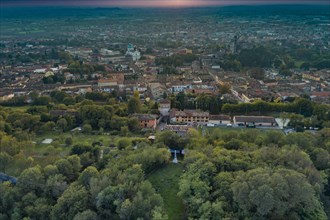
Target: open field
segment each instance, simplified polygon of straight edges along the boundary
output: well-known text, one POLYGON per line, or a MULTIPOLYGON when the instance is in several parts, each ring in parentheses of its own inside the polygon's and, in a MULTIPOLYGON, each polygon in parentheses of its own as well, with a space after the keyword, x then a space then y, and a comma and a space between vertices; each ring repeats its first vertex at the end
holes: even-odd
POLYGON ((15 160, 12 161, 11 166, 6 169, 6 173, 13 176, 18 176, 24 169, 38 164, 42 167, 44 167, 57 161, 57 160, 69 155, 71 149, 75 144, 91 145, 95 142, 99 142, 103 144, 102 148, 106 148, 110 146, 110 145, 117 146, 118 141, 123 138, 131 140, 135 139, 140 137, 125 137, 105 135, 89 135, 81 133, 76 133, 72 134, 69 132, 63 133, 57 132, 45 133, 47 134, 38 135, 34 138, 32 138, 32 142, 27 142, 25 146, 21 151, 21 153, 15 156, 15 160), (68 146, 65 143, 66 138, 72 137, 72 145, 68 146), (53 139, 53 142, 50 144, 46 144, 40 143, 45 139, 53 139))
POLYGON ((177 220, 184 219, 184 206, 181 198, 176 194, 179 192, 178 183, 183 170, 183 165, 179 164, 181 163, 175 164, 171 163, 165 167, 158 170, 151 174, 147 178, 162 197, 163 198, 168 217, 172 220, 177 220))

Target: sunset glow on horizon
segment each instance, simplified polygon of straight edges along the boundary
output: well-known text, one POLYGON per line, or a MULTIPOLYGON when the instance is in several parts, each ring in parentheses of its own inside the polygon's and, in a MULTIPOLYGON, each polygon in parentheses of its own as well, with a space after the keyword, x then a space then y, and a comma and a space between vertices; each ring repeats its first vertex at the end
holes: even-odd
POLYGON ((54 1, 46 0, 1 0, 1 5, 4 6, 87 6, 116 7, 175 7, 191 7, 214 6, 241 5, 256 5, 260 4, 264 5, 273 4, 323 4, 328 5, 330 1, 326 0, 318 0, 314 1, 308 0, 268 0, 97 0, 93 1, 83 0, 73 0, 69 1, 63 0, 58 0, 54 1))

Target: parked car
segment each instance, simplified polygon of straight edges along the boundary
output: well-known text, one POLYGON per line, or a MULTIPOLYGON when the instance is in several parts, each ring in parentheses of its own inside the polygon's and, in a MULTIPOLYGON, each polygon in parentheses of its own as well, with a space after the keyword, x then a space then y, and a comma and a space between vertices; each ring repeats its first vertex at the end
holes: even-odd
POLYGON ((256 125, 252 123, 249 123, 249 125, 248 123, 246 127, 249 128, 256 128, 256 125))

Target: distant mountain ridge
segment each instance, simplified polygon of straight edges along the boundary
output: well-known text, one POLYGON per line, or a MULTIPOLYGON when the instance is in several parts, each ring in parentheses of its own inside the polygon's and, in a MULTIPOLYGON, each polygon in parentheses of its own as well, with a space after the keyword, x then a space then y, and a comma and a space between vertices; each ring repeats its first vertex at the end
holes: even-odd
POLYGON ((52 18, 75 17, 101 17, 99 16, 111 17, 119 15, 139 15, 144 16, 146 13, 154 15, 170 14, 177 13, 188 15, 196 13, 200 15, 215 15, 219 14, 224 15, 239 16, 268 15, 293 15, 297 16, 320 15, 330 16, 330 5, 251 5, 247 6, 234 6, 212 7, 188 8, 179 8, 175 9, 171 8, 131 8, 109 7, 71 7, 57 6, 51 7, 47 6, 29 7, 1 7, 1 13, 0 17, 3 19, 28 18, 52 18))

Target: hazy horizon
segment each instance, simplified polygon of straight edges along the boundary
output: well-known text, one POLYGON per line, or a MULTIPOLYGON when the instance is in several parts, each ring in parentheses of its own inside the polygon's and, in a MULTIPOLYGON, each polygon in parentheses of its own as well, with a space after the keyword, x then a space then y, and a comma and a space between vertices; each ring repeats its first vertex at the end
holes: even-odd
POLYGON ((174 8, 197 7, 210 7, 217 6, 258 5, 323 5, 330 6, 328 0, 319 0, 315 1, 307 0, 292 0, 288 1, 282 0, 270 0, 272 1, 264 0, 207 0, 203 1, 199 0, 170 0, 166 1, 154 0, 96 0, 96 1, 78 0, 65 1, 63 0, 55 1, 29 0, 0 0, 1 7, 8 6, 14 7, 19 6, 24 6, 22 7, 31 6, 62 6, 85 7, 131 7, 148 8, 152 7, 165 8, 174 8))

